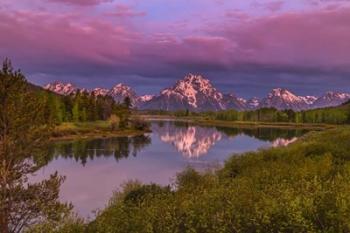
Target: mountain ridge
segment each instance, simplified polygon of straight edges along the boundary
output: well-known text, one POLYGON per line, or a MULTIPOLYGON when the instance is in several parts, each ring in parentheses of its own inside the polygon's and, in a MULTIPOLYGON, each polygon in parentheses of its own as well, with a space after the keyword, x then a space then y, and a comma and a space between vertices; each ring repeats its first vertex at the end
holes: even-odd
POLYGON ((134 107, 144 110, 157 110, 176 111, 180 110, 201 111, 218 111, 232 109, 242 111, 253 110, 263 108, 275 108, 279 110, 291 109, 295 111, 299 111, 320 108, 338 106, 350 100, 350 93, 346 93, 329 91, 319 97, 308 95, 304 96, 300 96, 285 88, 273 88, 265 97, 260 99, 256 97, 249 99, 245 99, 237 96, 233 93, 225 94, 216 89, 210 80, 201 75, 193 74, 187 74, 184 78, 179 80, 172 86, 164 89, 157 95, 152 94, 148 95, 138 96, 134 90, 130 86, 120 83, 114 86, 110 89, 102 88, 97 87, 91 90, 84 89, 80 89, 71 83, 55 82, 44 86, 45 89, 61 95, 68 95, 76 93, 78 90, 88 92, 96 95, 108 95, 114 98, 118 102, 122 102, 127 97, 129 97, 134 107))

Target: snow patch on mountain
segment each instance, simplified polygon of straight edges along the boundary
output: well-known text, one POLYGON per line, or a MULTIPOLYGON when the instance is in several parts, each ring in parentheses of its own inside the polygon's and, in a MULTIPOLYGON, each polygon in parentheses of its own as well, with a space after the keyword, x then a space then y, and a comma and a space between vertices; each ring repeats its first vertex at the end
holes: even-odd
POLYGON ((92 94, 95 96, 104 96, 108 95, 108 94, 110 90, 103 88, 96 88, 92 90, 92 94))
POLYGON ((109 91, 108 95, 114 98, 115 101, 118 102, 122 103, 125 99, 127 97, 129 97, 133 105, 134 104, 135 104, 137 97, 137 96, 134 90, 130 87, 124 84, 120 83, 116 85, 109 91))
POLYGON ((178 81, 173 87, 164 89, 160 94, 160 95, 147 102, 145 105, 141 106, 141 108, 146 109, 158 109, 172 111, 188 109, 192 111, 219 110, 224 110, 225 108, 223 98, 223 94, 215 89, 209 80, 200 75, 188 74, 190 75, 185 76, 184 79, 178 81))
POLYGON ((313 108, 321 108, 337 106, 342 104, 350 100, 350 95, 349 93, 345 93, 328 91, 322 96, 317 99, 313 104, 313 108))
POLYGON ((44 89, 54 92, 61 95, 68 95, 73 94, 77 92, 78 88, 73 85, 74 84, 68 83, 64 83, 56 81, 56 82, 51 83, 44 86, 44 89))

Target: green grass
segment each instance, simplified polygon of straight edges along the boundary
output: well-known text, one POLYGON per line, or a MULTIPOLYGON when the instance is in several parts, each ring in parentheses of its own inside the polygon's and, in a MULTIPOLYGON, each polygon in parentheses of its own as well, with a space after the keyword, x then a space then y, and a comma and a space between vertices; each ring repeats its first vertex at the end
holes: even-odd
POLYGON ((52 134, 52 140, 71 140, 85 138, 101 138, 108 137, 127 136, 143 134, 144 131, 132 129, 122 129, 112 130, 109 121, 96 121, 92 122, 66 122, 56 126, 52 134))

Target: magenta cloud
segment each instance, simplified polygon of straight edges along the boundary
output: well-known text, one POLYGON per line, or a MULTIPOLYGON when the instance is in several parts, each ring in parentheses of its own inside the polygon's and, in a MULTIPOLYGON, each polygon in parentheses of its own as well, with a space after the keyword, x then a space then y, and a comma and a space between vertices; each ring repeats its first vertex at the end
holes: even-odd
POLYGON ((86 6, 91 6, 101 4, 101 3, 112 2, 112 0, 47 0, 45 1, 51 2, 67 4, 75 5, 86 6))
MULTIPOLYGON (((102 17, 107 17, 105 11, 101 17, 90 17, 77 13, 53 14, 37 11, 29 11, 0 12, 0 31, 4 32, 0 38, 0 55, 12 58, 18 63, 34 72, 79 72, 87 67, 105 67, 123 74, 149 75, 151 69, 153 74, 158 71, 163 75, 167 73, 171 74, 174 70, 192 70, 197 73, 203 70, 215 71, 220 70, 232 70, 252 66, 254 70, 259 66, 279 69, 283 67, 288 67, 294 71, 309 69, 320 71, 325 70, 337 70, 350 72, 350 8, 324 9, 316 9, 311 11, 285 12, 275 15, 251 16, 244 14, 226 12, 219 22, 205 22, 192 33, 179 32, 168 22, 161 22, 157 24, 156 30, 149 28, 143 28, 136 22, 129 20, 119 21, 118 17, 131 18, 135 16, 145 17, 146 13, 135 10, 125 5, 116 5, 114 9, 108 11, 115 15, 117 19, 108 20, 102 17), (231 19, 236 15, 240 15, 239 21, 231 19), (176 30, 169 33, 169 28, 176 30)), ((151 27, 153 24, 144 24, 144 27, 151 27)), ((191 21, 185 23, 190 28, 191 21)))

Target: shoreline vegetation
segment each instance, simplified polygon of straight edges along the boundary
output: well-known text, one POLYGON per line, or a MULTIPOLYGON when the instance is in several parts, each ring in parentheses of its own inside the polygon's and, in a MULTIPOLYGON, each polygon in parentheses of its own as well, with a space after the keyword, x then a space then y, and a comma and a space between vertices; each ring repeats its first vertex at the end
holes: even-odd
POLYGON ((138 117, 146 121, 168 120, 186 122, 206 126, 219 126, 237 128, 280 128, 294 129, 298 129, 296 128, 320 130, 334 128, 340 125, 331 124, 313 123, 302 123, 280 122, 271 122, 237 121, 230 121, 222 120, 206 119, 205 117, 197 116, 185 116, 161 115, 139 115, 138 117))
MULTIPOLYGON (((119 137, 138 136, 152 131, 148 128, 142 129, 132 129, 128 128, 122 129, 112 129, 109 121, 99 120, 101 121, 85 122, 64 122, 56 126, 52 132, 51 141, 62 141, 82 139, 93 139, 119 137)), ((239 128, 272 128, 299 129, 322 130, 334 128, 340 126, 329 124, 323 124, 301 123, 279 122, 259 122, 237 121, 230 121, 207 119, 205 117, 197 116, 183 116, 161 115, 136 115, 129 118, 145 121, 167 121, 165 120, 178 121, 192 123, 201 126, 205 126, 239 128)))
POLYGON ((96 139, 105 138, 122 137, 137 136, 142 135, 146 133, 150 133, 152 131, 148 128, 142 129, 134 129, 130 128, 120 129, 112 129, 110 122, 106 121, 97 121, 93 122, 66 122, 56 126, 53 131, 50 140, 53 141, 64 141, 86 139, 96 139))

